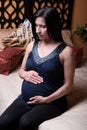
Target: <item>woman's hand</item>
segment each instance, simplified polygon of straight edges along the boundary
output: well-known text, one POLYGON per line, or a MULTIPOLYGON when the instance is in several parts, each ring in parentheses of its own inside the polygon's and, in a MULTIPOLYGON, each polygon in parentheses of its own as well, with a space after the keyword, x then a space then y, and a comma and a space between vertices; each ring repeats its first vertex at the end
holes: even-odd
POLYGON ((27 81, 31 82, 35 84, 39 84, 43 82, 43 78, 40 76, 39 75, 36 71, 32 70, 25 72, 24 80, 25 79, 27 81))
POLYGON ((35 97, 31 97, 27 103, 30 104, 40 104, 49 103, 47 99, 47 97, 39 96, 33 96, 35 97))

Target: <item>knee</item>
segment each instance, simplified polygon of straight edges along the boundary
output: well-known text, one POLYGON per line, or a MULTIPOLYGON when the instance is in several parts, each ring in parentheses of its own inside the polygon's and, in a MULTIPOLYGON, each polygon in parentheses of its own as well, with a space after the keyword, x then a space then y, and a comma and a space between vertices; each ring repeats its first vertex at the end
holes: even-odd
POLYGON ((28 119, 27 121, 26 117, 22 117, 20 120, 19 124, 20 123, 19 125, 20 129, 21 130, 34 130, 34 126, 32 125, 34 125, 32 121, 28 119))

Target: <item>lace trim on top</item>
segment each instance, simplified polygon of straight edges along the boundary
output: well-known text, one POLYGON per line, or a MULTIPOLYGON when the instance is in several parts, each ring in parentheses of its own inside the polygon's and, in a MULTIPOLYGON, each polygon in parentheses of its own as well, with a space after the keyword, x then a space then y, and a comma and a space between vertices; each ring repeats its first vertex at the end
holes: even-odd
POLYGON ((33 49, 32 52, 34 60, 36 63, 37 65, 38 63, 38 65, 43 63, 48 60, 53 58, 57 55, 59 55, 61 48, 59 47, 63 47, 61 46, 66 44, 63 43, 61 44, 56 48, 49 54, 46 56, 42 58, 40 58, 40 56, 38 54, 38 49, 37 51, 38 44, 34 43, 33 49))

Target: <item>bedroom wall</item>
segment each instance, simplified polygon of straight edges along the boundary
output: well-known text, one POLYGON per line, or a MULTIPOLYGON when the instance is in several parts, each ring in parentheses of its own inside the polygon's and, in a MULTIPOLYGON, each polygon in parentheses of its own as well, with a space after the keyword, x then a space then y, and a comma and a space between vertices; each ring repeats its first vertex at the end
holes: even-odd
MULTIPOLYGON (((84 25, 87 23, 87 0, 74 0, 73 12, 72 21, 72 34, 73 32, 74 31, 77 24, 84 25)), ((83 48, 85 58, 86 57, 87 59, 87 43, 83 43, 81 39, 79 38, 81 37, 75 36, 73 38, 74 44, 75 44, 83 48)))

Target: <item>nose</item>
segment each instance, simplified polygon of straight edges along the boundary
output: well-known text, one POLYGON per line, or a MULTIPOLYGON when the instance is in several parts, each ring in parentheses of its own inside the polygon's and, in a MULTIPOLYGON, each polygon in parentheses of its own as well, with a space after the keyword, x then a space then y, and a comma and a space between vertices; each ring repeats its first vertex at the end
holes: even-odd
POLYGON ((40 26, 37 26, 36 29, 36 33, 40 33, 41 31, 40 26))

